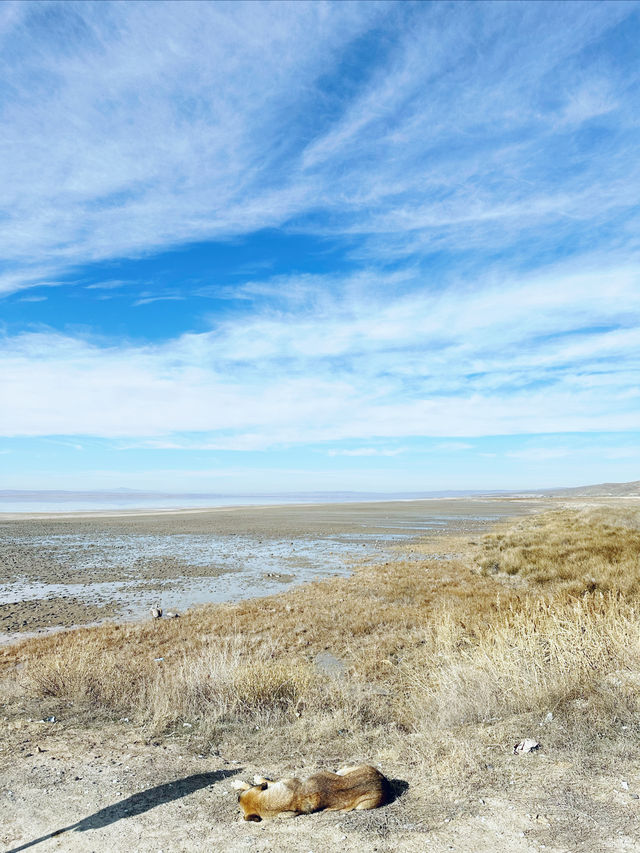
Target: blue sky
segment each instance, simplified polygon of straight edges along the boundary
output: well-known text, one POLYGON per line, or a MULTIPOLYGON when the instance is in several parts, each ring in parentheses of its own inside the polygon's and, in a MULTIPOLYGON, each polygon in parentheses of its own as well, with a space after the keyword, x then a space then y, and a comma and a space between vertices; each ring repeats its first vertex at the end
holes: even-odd
POLYGON ((525 488, 640 479, 640 85, 640 5, 633 3, 70 3, 4 2, 0 15, 0 488, 128 488, 211 491, 348 490, 387 491, 480 488, 525 488))

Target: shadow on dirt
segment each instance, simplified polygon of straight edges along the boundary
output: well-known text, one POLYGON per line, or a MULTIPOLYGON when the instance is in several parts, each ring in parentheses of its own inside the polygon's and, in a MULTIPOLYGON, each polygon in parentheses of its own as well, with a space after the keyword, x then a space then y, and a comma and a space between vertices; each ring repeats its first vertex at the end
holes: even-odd
POLYGON ((70 831, 82 832, 105 827, 122 819, 139 815, 153 808, 182 798, 196 791, 241 772, 237 769, 195 774, 142 791, 102 809, 74 823, 7 851, 5 853, 18 853, 49 839, 70 831))
POLYGON ((389 779, 389 793, 387 801, 387 805, 391 804, 401 797, 409 789, 409 783, 401 779, 389 779))

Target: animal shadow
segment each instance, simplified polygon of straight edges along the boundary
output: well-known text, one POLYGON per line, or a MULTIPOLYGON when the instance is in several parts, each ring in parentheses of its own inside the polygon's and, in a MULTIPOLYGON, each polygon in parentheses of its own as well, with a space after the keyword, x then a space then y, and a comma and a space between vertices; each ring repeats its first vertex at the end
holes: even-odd
POLYGON ((394 803, 398 799, 403 796, 409 787, 409 783, 407 781, 400 779, 388 779, 388 794, 387 805, 394 803))
POLYGON ((5 853, 17 853, 49 839, 70 831, 82 832, 106 827, 124 818, 135 817, 153 808, 182 798, 199 790, 240 772, 237 768, 236 770, 221 770, 196 774, 144 790, 104 808, 68 826, 56 830, 46 835, 17 847, 13 848, 5 853))

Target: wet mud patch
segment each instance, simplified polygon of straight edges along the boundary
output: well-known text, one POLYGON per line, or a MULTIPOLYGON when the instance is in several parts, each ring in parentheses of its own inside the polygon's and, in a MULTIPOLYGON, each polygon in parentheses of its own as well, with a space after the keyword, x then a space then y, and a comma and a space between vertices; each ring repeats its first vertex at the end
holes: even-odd
POLYGON ((88 603, 72 597, 28 600, 0 604, 0 631, 9 634, 19 632, 34 632, 55 627, 69 627, 101 621, 119 614, 120 608, 115 602, 95 603, 88 603))
POLYGON ((101 622, 115 615, 122 621, 148 619, 150 607, 181 612, 201 604, 227 602, 280 593, 293 585, 330 576, 346 576, 357 567, 400 557, 399 547, 414 542, 415 560, 434 550, 434 540, 420 546, 418 537, 481 529, 495 518, 531 511, 528 505, 479 500, 447 502, 404 502, 214 509, 206 511, 95 517, 70 516, 0 519, 0 642, 7 641, 10 634, 101 622))
POLYGON ((173 557, 152 557, 150 558, 138 558, 134 566, 133 576, 142 577, 152 580, 170 580, 178 578, 214 578, 228 573, 241 571, 240 564, 229 564, 225 565, 213 564, 197 564, 173 557))

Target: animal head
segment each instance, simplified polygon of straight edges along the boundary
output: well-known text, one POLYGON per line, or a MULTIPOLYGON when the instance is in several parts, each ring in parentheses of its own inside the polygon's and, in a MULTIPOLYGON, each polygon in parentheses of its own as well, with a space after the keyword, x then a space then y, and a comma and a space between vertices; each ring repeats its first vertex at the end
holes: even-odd
POLYGON ((267 782, 265 781, 255 785, 251 785, 247 782, 240 780, 234 780, 232 786, 238 791, 238 801, 243 813, 244 820, 257 822, 261 821, 259 796, 261 792, 267 789, 267 782))

